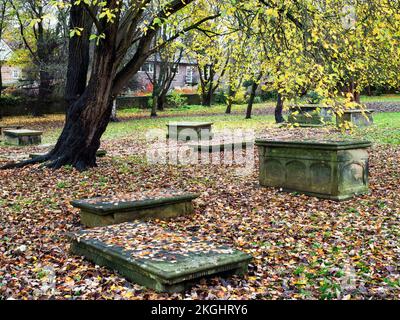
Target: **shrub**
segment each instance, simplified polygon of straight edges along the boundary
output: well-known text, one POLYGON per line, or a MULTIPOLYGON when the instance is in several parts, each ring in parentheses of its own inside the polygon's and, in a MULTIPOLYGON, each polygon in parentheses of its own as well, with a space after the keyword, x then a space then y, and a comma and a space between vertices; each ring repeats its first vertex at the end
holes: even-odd
POLYGON ((254 99, 254 104, 258 104, 263 102, 261 96, 256 96, 254 99))
POLYGON ((319 104, 322 100, 324 98, 317 93, 313 91, 311 91, 307 93, 306 96, 307 103, 314 104, 319 104))
POLYGON ((261 92, 260 96, 263 102, 270 100, 277 100, 278 94, 276 90, 273 90, 269 91, 262 91, 262 94, 261 92))
POLYGON ((227 102, 227 98, 224 92, 224 91, 220 90, 222 91, 219 91, 215 94, 214 101, 216 104, 225 104, 227 102))
POLYGON ((173 91, 167 98, 167 105, 170 107, 175 108, 179 108, 187 104, 187 98, 181 95, 180 93, 173 91))

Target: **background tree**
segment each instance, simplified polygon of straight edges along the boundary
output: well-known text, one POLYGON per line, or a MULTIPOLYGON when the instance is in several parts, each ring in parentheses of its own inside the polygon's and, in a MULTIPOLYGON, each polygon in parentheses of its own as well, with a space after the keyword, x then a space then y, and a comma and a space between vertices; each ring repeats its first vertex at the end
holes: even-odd
MULTIPOLYGON (((54 66, 62 64, 66 56, 65 42, 68 33, 67 28, 67 10, 63 7, 58 8, 53 6, 51 0, 26 0, 22 1, 16 0, 9 0, 12 7, 19 33, 25 48, 29 53, 31 61, 34 66, 34 72, 38 74, 38 80, 39 84, 38 91, 38 98, 39 102, 32 112, 36 116, 40 116, 40 104, 46 103, 47 98, 52 92, 52 82, 55 76, 54 66)), ((66 74, 61 70, 62 75, 66 74)))

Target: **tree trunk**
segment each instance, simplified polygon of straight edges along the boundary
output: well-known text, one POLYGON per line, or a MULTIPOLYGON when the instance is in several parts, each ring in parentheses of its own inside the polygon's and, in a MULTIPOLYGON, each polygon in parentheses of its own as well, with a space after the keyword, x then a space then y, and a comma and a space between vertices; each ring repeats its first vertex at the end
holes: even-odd
POLYGON ((360 104, 360 92, 357 91, 357 83, 356 85, 355 81, 351 81, 349 87, 349 91, 352 95, 351 101, 360 104))
MULTIPOLYGON (((102 42, 96 47, 93 64, 94 67, 88 84, 81 95, 82 88, 74 87, 75 92, 71 91, 70 95, 74 97, 80 96, 77 100, 70 105, 66 113, 66 123, 54 149, 42 160, 47 162, 48 167, 57 169, 65 165, 71 165, 81 171, 96 166, 96 152, 100 146, 100 139, 107 127, 111 115, 113 102, 115 98, 112 93, 114 81, 111 80, 116 78, 116 67, 115 62, 116 58, 115 40, 118 23, 107 25, 109 29, 105 31, 107 40, 102 42)), ((71 64, 76 68, 70 71, 76 75, 82 72, 81 68, 86 66, 73 62, 71 64)), ((74 59, 70 55, 69 59, 74 59)))
POLYGON ((258 87, 258 83, 257 81, 253 81, 251 88, 251 93, 249 99, 247 108, 246 113, 246 119, 251 119, 252 111, 252 109, 256 93, 256 91, 258 87))
POLYGON ((157 117, 157 113, 158 101, 159 99, 157 94, 154 94, 152 98, 152 104, 151 117, 157 117))
POLYGON ((167 95, 168 91, 165 91, 165 90, 161 92, 158 98, 157 105, 157 110, 161 111, 165 111, 164 110, 166 106, 167 99, 167 95))
POLYGON ((285 122, 285 119, 283 117, 283 111, 284 99, 280 93, 278 93, 278 97, 276 106, 275 111, 275 119, 276 123, 281 123, 285 122))
POLYGON ((120 121, 117 116, 117 106, 116 99, 114 99, 112 103, 112 109, 110 118, 110 122, 118 122, 120 121))
POLYGON ((66 123, 59 139, 55 147, 49 154, 49 167, 57 169, 66 164, 72 165, 79 170, 84 170, 90 167, 96 166, 96 152, 100 146, 100 139, 108 124, 111 115, 113 99, 110 96, 111 85, 109 80, 110 70, 105 69, 94 80, 82 96, 73 104, 68 108, 66 119, 66 123))
POLYGON ((227 114, 231 114, 234 97, 236 93, 237 92, 230 87, 232 86, 229 86, 228 92, 227 103, 227 107, 225 113, 227 114))
POLYGON ((252 82, 251 91, 250 95, 246 112, 246 119, 250 119, 251 118, 253 105, 256 94, 257 89, 259 85, 259 81, 261 80, 262 76, 262 74, 260 74, 255 81, 252 82))

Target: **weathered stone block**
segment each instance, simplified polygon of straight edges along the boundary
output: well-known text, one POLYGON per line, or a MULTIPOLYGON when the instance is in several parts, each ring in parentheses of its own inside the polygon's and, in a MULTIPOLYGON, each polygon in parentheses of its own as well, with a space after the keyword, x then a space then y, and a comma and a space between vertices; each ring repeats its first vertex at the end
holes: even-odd
POLYGON ((213 136, 212 131, 212 127, 213 123, 209 122, 178 122, 176 123, 171 123, 167 124, 168 130, 167 138, 182 141, 189 141, 210 140, 213 136))
POLYGON ((192 201, 199 196, 196 194, 187 194, 175 192, 168 193, 158 193, 154 196, 148 195, 144 192, 139 195, 125 195, 116 199, 110 198, 96 198, 84 200, 73 201, 72 205, 80 209, 81 223, 88 227, 96 227, 122 223, 137 220, 160 219, 170 219, 180 216, 193 214, 194 210, 192 201))
POLYGON ((354 124, 355 126, 360 127, 365 126, 369 126, 373 124, 373 117, 372 115, 374 111, 372 110, 346 110, 342 116, 341 117, 337 115, 336 118, 337 126, 340 127, 346 122, 350 122, 354 124))
POLYGON ((260 163, 259 179, 262 186, 278 187, 288 191, 295 191, 322 198, 340 201, 351 198, 356 195, 368 192, 368 155, 367 148, 371 146, 371 142, 365 141, 295 141, 273 140, 255 140, 259 149, 260 163))
POLYGON ((290 107, 289 111, 288 120, 289 123, 296 123, 301 126, 314 125, 323 125, 329 122, 332 122, 332 108, 328 107, 325 107, 317 105, 306 105, 302 106, 294 106, 290 107))
POLYGON ((4 139, 7 144, 23 146, 26 145, 37 145, 41 143, 41 137, 42 133, 41 131, 22 129, 18 129, 14 130, 4 130, 4 139))
POLYGON ((71 248, 72 253, 82 256, 99 265, 114 269, 129 280, 160 292, 181 292, 188 288, 195 282, 202 278, 212 276, 234 274, 242 275, 247 272, 248 265, 253 257, 234 249, 198 239, 192 234, 182 231, 172 231, 165 229, 158 225, 150 223, 128 223, 82 231, 75 234, 69 235, 72 241, 71 248))

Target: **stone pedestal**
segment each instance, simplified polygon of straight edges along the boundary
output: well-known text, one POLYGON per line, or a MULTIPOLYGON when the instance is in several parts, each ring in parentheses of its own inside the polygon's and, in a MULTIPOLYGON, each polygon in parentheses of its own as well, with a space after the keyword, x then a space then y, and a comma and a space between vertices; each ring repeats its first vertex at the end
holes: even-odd
POLYGON ((72 201, 72 205, 80 210, 81 223, 88 227, 96 227, 122 223, 138 220, 159 219, 170 219, 180 216, 193 214, 194 210, 192 201, 199 196, 196 194, 178 194, 169 196, 161 196, 158 198, 148 198, 137 200, 134 197, 121 200, 102 198, 72 201))
POLYGON ((168 130, 167 139, 173 139, 181 141, 189 141, 210 140, 213 136, 212 131, 212 127, 213 123, 209 122, 179 122, 175 123, 171 123, 167 124, 168 130))
POLYGON ((346 110, 342 116, 343 117, 336 116, 336 120, 337 124, 338 127, 342 126, 345 122, 350 122, 354 124, 355 126, 360 127, 365 126, 369 126, 373 124, 373 118, 372 113, 373 115, 374 110, 368 110, 346 110))
POLYGON ((16 130, 5 130, 3 131, 4 135, 4 139, 7 144, 15 145, 19 146, 30 145, 37 145, 41 143, 41 139, 42 133, 41 131, 22 129, 18 129, 16 130))
POLYGON ((83 231, 70 235, 72 253, 84 257, 98 265, 113 269, 131 281, 160 292, 182 292, 196 282, 202 278, 219 275, 226 276, 233 274, 242 275, 246 272, 252 257, 234 249, 198 239, 195 234, 179 231, 171 231, 154 224, 142 223, 125 223, 123 224, 83 231))
POLYGON ((295 191, 318 197, 339 201, 349 199, 356 195, 368 192, 368 155, 367 148, 371 146, 371 142, 363 141, 291 141, 269 140, 255 140, 259 149, 260 163, 259 179, 262 186, 282 188, 286 191, 295 191))
POLYGON ((317 105, 306 105, 302 106, 291 106, 289 110, 288 123, 296 123, 303 127, 308 125, 315 126, 317 125, 322 126, 327 123, 332 121, 332 108, 328 107, 324 107, 317 105))

